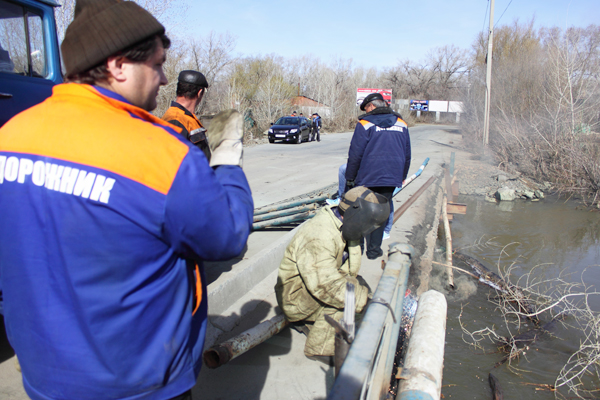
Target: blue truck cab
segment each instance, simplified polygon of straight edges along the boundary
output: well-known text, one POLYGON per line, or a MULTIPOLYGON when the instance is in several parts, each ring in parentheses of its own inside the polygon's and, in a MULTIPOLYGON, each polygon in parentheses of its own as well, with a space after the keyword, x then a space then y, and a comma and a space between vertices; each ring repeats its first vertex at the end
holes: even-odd
POLYGON ((0 126, 4 125, 10 118, 24 110, 42 101, 51 95, 53 86, 63 81, 56 25, 54 15, 54 10, 59 4, 52 0, 0 0, 0 126))
MULTIPOLYGON (((51 0, 0 0, 0 127, 15 115, 28 108, 43 101, 52 94, 52 86, 63 82, 56 25, 54 15, 54 10, 59 4, 51 0)), ((0 314, 3 314, 1 284, 0 275, 0 314)))

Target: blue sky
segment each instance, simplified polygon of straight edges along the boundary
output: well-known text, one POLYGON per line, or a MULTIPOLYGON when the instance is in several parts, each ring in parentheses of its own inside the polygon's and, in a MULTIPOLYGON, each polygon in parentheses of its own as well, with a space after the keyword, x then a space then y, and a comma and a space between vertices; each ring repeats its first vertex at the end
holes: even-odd
MULTIPOLYGON (((415 61, 423 60, 430 49, 450 44, 469 50, 478 32, 488 29, 489 0, 438 0, 373 2, 349 0, 329 0, 281 1, 267 0, 251 2, 238 0, 208 1, 191 0, 191 4, 187 14, 192 22, 191 35, 205 36, 211 30, 218 33, 228 32, 237 38, 235 52, 240 55, 255 55, 276 54, 289 58, 311 54, 328 63, 335 58, 353 59, 355 66, 383 68, 397 65, 399 61, 407 59, 415 61)), ((523 23, 535 16, 536 26, 583 27, 593 24, 600 24, 600 0, 495 0, 494 20, 500 25, 512 23, 517 17, 523 23)))

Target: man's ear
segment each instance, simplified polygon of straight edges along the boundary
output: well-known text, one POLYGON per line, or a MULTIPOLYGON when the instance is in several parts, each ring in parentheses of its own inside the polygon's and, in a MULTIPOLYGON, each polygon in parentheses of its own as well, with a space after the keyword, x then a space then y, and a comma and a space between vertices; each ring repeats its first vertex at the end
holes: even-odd
POLYGON ((201 88, 198 92, 197 96, 200 101, 203 97, 205 93, 205 88, 201 88))
POLYGON ((130 64, 125 57, 119 56, 109 57, 107 61, 107 68, 112 78, 119 82, 122 82, 126 80, 126 71, 130 64))

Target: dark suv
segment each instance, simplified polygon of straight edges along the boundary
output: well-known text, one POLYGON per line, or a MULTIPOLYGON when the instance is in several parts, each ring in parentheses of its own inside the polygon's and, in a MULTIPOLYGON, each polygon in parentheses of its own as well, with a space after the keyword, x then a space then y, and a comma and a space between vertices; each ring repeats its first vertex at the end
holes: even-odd
POLYGON ((310 122, 304 117, 297 117, 288 116, 284 117, 281 117, 276 123, 272 125, 268 132, 268 138, 270 143, 273 143, 278 140, 300 144, 303 140, 311 141, 311 129, 310 122))

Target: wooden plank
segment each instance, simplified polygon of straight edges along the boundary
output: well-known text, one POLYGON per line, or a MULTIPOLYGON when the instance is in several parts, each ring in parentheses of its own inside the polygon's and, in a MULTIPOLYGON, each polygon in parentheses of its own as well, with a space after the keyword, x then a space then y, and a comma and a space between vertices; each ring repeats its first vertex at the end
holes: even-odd
POLYGON ((446 195, 444 195, 442 213, 446 243, 446 262, 448 265, 446 269, 448 284, 451 288, 455 288, 454 281, 453 271, 451 267, 452 263, 452 240, 451 231, 449 223, 449 216, 447 211, 448 205, 446 195))
POLYGON ((447 210, 448 214, 462 214, 462 215, 466 214, 467 210, 467 208, 466 204, 454 203, 448 203, 447 206, 447 210))
MULTIPOLYGON (((449 221, 452 221, 453 219, 453 214, 448 213, 448 215, 447 216, 449 221)), ((440 214, 440 216, 439 220, 440 224, 443 224, 443 218, 440 214)))
POLYGON ((452 193, 454 197, 457 197, 459 194, 459 181, 457 180, 453 180, 452 185, 452 193))
POLYGON ((445 168, 445 191, 447 195, 447 198, 449 202, 453 202, 454 201, 451 187, 451 177, 448 168, 445 168))

